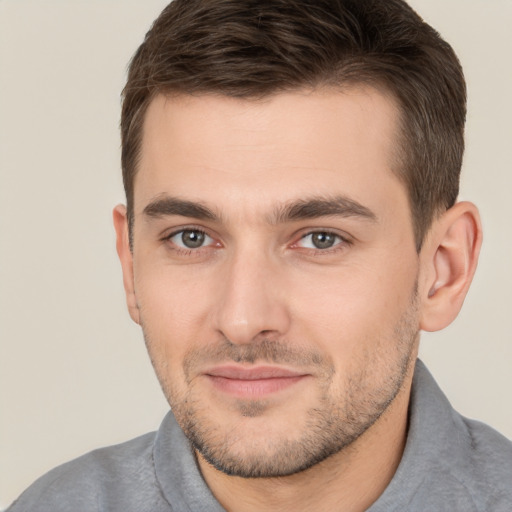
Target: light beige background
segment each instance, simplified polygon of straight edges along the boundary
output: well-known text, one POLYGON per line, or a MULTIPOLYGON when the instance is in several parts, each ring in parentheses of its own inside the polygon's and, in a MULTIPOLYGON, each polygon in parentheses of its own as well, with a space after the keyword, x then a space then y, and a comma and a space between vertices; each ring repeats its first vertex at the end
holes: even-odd
MULTIPOLYGON (((0 508, 7 505, 35 478, 52 467, 96 447, 116 443, 157 428, 167 408, 152 370, 138 328, 132 325, 125 310, 120 271, 116 259, 111 218, 111 206, 123 200, 119 164, 119 94, 124 82, 126 64, 152 21, 167 0, 0 0, 0 410, 0 508)), ((422 356, 456 407, 466 415, 484 420, 512 438, 512 409, 509 402, 512 389, 512 347, 510 329, 512 314, 512 221, 511 206, 512 174, 512 60, 512 0, 411 0, 411 4, 453 44, 463 63, 469 84, 469 116, 462 196, 480 205, 485 231, 485 242, 478 275, 459 320, 444 332, 423 337, 422 356)))

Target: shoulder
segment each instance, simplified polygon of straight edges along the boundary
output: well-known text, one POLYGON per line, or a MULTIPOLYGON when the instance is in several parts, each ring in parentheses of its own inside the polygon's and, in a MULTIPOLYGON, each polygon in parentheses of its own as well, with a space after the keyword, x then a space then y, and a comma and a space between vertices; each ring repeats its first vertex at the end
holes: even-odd
POLYGON ((512 512, 512 442, 487 425, 464 417, 455 411, 425 366, 418 360, 416 367, 410 399, 408 436, 401 462, 390 485, 371 509, 374 512, 393 510, 450 512, 454 511, 475 512, 512 512))
POLYGON ((464 467, 459 467, 453 476, 457 476, 479 506, 481 510, 506 511, 512 510, 512 442, 486 424, 459 416, 466 434, 468 458, 464 467))
POLYGON ((30 486, 9 508, 7 512, 64 512, 81 510, 94 511, 120 509, 121 502, 131 503, 125 510, 154 510, 146 506, 153 504, 156 510, 166 510, 158 506, 159 491, 154 473, 153 452, 155 433, 150 433, 124 443, 96 450, 53 469, 30 486))
POLYGON ((416 409, 416 444, 420 447, 421 459, 431 469, 421 477, 431 484, 431 488, 438 490, 444 502, 465 503, 463 510, 479 511, 508 512, 512 510, 512 442, 489 426, 481 422, 467 418, 455 411, 426 368, 419 363, 417 367, 418 376, 413 405, 416 409))
POLYGON ((52 470, 26 490, 7 512, 179 512, 198 510, 223 510, 209 490, 198 469, 193 451, 186 437, 175 420, 170 410, 163 420, 157 432, 147 434, 122 444, 96 450, 52 470))

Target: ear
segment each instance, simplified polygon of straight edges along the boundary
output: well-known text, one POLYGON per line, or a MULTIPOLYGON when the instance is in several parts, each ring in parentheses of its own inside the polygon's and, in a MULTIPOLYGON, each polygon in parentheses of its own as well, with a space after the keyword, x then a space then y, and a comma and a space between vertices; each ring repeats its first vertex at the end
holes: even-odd
POLYGON ((126 208, 124 205, 117 205, 113 211, 113 220, 116 233, 116 247, 122 268, 124 286, 129 313, 134 322, 140 325, 140 315, 135 293, 133 263, 133 256, 130 245, 128 223, 126 208))
POLYGON ((424 244, 420 255, 423 274, 421 290, 422 310, 420 328, 426 331, 435 331, 443 329, 455 319, 461 308, 475 272, 482 240, 482 231, 479 213, 475 205, 469 202, 460 202, 455 205, 435 221, 424 244))

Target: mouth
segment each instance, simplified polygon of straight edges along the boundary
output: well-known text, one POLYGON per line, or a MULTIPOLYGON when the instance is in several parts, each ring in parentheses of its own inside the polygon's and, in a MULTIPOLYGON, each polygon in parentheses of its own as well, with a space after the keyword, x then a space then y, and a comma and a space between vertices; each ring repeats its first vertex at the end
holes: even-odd
POLYGON ((272 366, 246 367, 229 365, 212 368, 204 372, 204 376, 208 379, 213 387, 219 391, 237 398, 248 399, 259 399, 279 392, 289 388, 311 376, 308 374, 284 368, 272 366))

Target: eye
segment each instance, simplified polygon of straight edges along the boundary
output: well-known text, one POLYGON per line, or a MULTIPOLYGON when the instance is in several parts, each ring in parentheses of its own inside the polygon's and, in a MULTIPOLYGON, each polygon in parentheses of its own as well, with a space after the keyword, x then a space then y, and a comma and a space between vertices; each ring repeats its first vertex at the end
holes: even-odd
POLYGON ((197 249, 211 244, 215 241, 204 232, 200 230, 196 229, 186 229, 179 231, 172 234, 167 239, 177 246, 184 249, 197 249))
POLYGON ((333 233, 324 231, 320 231, 318 232, 314 232, 307 234, 301 238, 297 244, 300 247, 309 249, 324 250, 332 248, 345 241, 343 238, 333 233))

